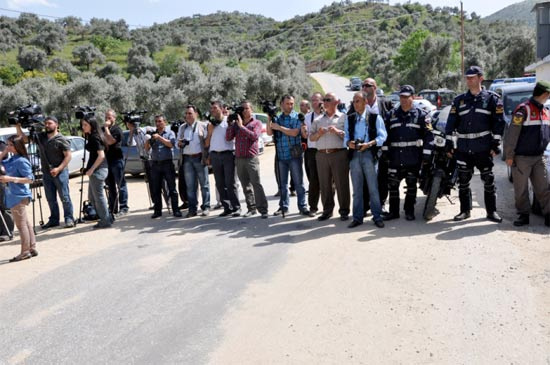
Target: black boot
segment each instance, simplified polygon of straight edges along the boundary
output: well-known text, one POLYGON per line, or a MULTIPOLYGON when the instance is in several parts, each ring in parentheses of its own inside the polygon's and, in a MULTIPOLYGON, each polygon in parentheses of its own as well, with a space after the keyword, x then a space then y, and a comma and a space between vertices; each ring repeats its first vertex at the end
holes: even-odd
POLYGON ((518 227, 526 225, 529 225, 529 214, 519 214, 518 217, 518 219, 513 222, 513 225, 518 227))
POLYGON ((550 214, 546 214, 545 217, 545 226, 550 227, 550 214))
POLYGON ((496 223, 501 223, 502 221, 502 219, 499 214, 495 211, 491 212, 487 212, 487 219, 496 223))
POLYGON ((389 203, 389 213, 387 214, 382 214, 383 221, 384 220, 389 220, 396 219, 400 217, 399 211, 400 201, 399 197, 394 197, 390 196, 389 203))

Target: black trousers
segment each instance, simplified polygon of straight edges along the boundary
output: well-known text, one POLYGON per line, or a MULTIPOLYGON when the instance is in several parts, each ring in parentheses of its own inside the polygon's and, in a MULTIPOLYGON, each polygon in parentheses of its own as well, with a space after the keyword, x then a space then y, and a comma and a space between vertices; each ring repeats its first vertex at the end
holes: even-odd
POLYGON ((389 168, 388 178, 389 184, 389 213, 393 215, 399 215, 400 202, 399 187, 401 180, 405 179, 406 185, 406 193, 404 205, 404 210, 406 214, 414 214, 414 210, 417 194, 417 185, 420 169, 420 165, 416 166, 412 166, 393 168, 389 168))
POLYGON ((492 156, 489 151, 481 153, 469 153, 457 152, 456 156, 458 175, 460 208, 461 212, 469 212, 472 208, 472 199, 470 186, 470 182, 474 172, 474 167, 479 170, 481 179, 484 183, 484 195, 485 207, 488 214, 492 213, 496 211, 496 188, 494 182, 494 175, 492 170, 494 165, 492 156))
POLYGON ((313 148, 308 148, 305 152, 304 164, 306 173, 308 180, 308 203, 310 211, 314 212, 318 211, 318 205, 320 197, 320 191, 319 178, 318 174, 316 161, 317 149, 313 148))
POLYGON ((155 213, 162 213, 162 185, 164 180, 167 186, 168 194, 171 200, 172 210, 174 213, 179 211, 178 202, 178 194, 176 189, 175 176, 175 169, 172 160, 151 161, 151 192, 155 213))

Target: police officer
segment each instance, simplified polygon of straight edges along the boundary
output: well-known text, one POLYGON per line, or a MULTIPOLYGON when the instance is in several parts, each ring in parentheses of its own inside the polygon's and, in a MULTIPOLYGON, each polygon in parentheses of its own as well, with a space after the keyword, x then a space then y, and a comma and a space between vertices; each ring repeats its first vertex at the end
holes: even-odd
POLYGON ((546 169, 543 157, 544 152, 550 140, 550 111, 543 106, 550 96, 550 81, 539 81, 536 85, 531 98, 517 107, 507 132, 504 147, 507 165, 512 168, 516 208, 518 212, 518 219, 512 223, 516 226, 528 225, 530 208, 529 193, 529 181, 530 179, 536 197, 540 202, 545 218, 545 225, 550 227, 550 190, 546 175, 546 169))
POLYGON ((496 211, 496 188, 494 182, 493 165, 493 157, 500 153, 500 144, 504 126, 502 102, 497 94, 482 89, 483 71, 479 66, 470 66, 466 73, 466 83, 469 90, 465 93, 458 96, 454 99, 446 126, 447 146, 447 151, 456 158, 458 170, 460 213, 454 217, 455 222, 469 218, 472 207, 470 183, 475 167, 479 170, 484 184, 484 197, 487 216, 487 220, 499 223, 503 220, 496 211), (453 144, 453 132, 457 138, 456 150, 453 144))
POLYGON ((407 186, 404 208, 407 220, 415 220, 414 209, 417 193, 417 184, 422 164, 429 161, 433 147, 433 136, 430 116, 420 108, 414 107, 413 102, 414 88, 409 85, 403 85, 400 90, 400 106, 391 110, 386 118, 388 136, 387 140, 389 164, 388 174, 389 196, 389 214, 383 214, 383 220, 399 218, 399 209, 400 205, 399 188, 401 180, 405 179, 407 186))

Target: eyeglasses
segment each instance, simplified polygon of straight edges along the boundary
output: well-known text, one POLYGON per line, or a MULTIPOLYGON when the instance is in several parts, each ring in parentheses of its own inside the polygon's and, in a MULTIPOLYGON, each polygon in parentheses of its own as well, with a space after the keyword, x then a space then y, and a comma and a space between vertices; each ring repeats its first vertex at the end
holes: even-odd
POLYGON ((362 84, 362 88, 366 88, 373 87, 374 85, 366 83, 364 84, 362 84))
POLYGON ((333 102, 334 100, 335 99, 327 98, 323 98, 322 101, 325 102, 333 102))

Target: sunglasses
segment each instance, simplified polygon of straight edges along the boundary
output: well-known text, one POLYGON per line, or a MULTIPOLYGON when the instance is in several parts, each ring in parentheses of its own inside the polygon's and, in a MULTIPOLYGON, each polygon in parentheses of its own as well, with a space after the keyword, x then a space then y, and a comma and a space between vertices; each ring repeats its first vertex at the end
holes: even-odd
POLYGON ((363 86, 361 87, 366 88, 373 87, 374 85, 366 83, 361 85, 363 86))
POLYGON ((329 98, 325 98, 321 100, 324 102, 332 102, 335 100, 330 98, 329 98))

